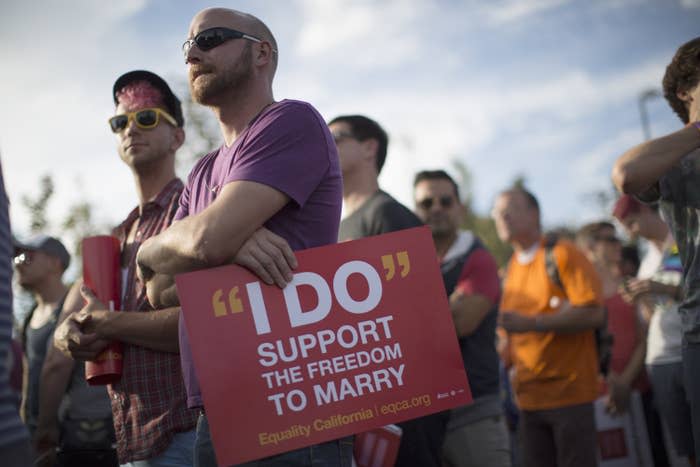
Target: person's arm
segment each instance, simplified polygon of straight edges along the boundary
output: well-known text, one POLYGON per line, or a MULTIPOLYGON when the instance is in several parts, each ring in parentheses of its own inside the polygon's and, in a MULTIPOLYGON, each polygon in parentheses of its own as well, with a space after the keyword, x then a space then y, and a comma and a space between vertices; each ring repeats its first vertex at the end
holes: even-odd
POLYGON ((627 387, 631 387, 634 382, 642 371, 646 354, 647 346, 647 328, 641 321, 640 317, 638 315, 635 320, 636 328, 636 338, 637 342, 629 361, 622 373, 620 375, 621 380, 627 387))
MULTIPOLYGON (((39 410, 36 431, 34 435, 34 446, 39 456, 45 455, 46 461, 45 465, 52 465, 55 454, 55 449, 59 441, 59 434, 58 411, 62 400, 67 390, 75 363, 74 359, 64 356, 53 344, 53 339, 49 339, 46 356, 42 367, 39 392, 39 410)), ((80 282, 77 282, 70 290, 65 300, 63 309, 58 320, 58 326, 73 312, 77 311, 82 307, 83 301, 79 292, 80 282)))
MULTIPOLYGON (((175 223, 158 235, 150 238, 140 246, 137 256, 137 262, 141 275, 146 282, 147 288, 157 286, 149 280, 156 274, 173 275, 183 272, 217 266, 232 260, 241 247, 266 221, 290 201, 287 195, 267 185, 259 183, 239 180, 228 183, 222 188, 221 193, 213 203, 200 213, 185 218, 175 223)), ((149 290, 148 295, 156 299, 160 298, 160 292, 149 290)), ((160 307, 161 303, 153 303, 156 308, 160 307)))
POLYGON ((700 148, 700 131, 692 124, 680 130, 665 136, 642 143, 624 153, 615 163, 612 172, 612 178, 615 185, 621 192, 631 194, 638 194, 642 193, 654 185, 665 174, 686 155, 700 148))
POLYGON ((455 289, 449 298, 451 312, 457 333, 459 337, 471 335, 480 325, 488 313, 492 310, 499 299, 500 293, 500 281, 498 275, 498 268, 494 258, 486 249, 478 248, 469 255, 463 267, 455 289))
POLYGON ((54 345, 67 357, 80 360, 94 360, 112 340, 118 340, 129 344, 142 346, 154 350, 175 353, 179 352, 178 326, 179 308, 172 308, 148 312, 132 311, 109 311, 105 305, 99 301, 89 289, 83 286, 78 288, 80 301, 86 301, 85 306, 78 311, 70 313, 57 327, 54 333, 54 345))
POLYGON ((613 414, 620 414, 626 412, 629 406, 629 401, 632 390, 632 385, 643 369, 647 349, 646 336, 646 326, 641 322, 641 318, 638 315, 635 322, 636 328, 636 338, 637 342, 628 362, 623 371, 618 374, 611 371, 607 378, 609 397, 606 410, 613 414))
POLYGON ((77 321, 81 326, 83 332, 95 334, 99 339, 110 340, 115 340, 159 351, 179 353, 178 323, 180 308, 176 307, 148 312, 130 311, 109 311, 105 305, 84 285, 80 291, 87 304, 78 312, 77 321))
POLYGON ((575 333, 594 329, 603 325, 605 321, 605 312, 603 308, 597 305, 585 306, 572 306, 566 302, 557 313, 545 314, 540 314, 536 316, 526 316, 513 311, 504 310, 500 312, 499 323, 506 331, 515 333, 532 332, 553 332, 563 334, 575 333))
POLYGON ((466 295, 460 290, 456 290, 449 298, 450 309, 458 337, 470 336, 479 326, 493 306, 492 301, 481 295, 466 295))

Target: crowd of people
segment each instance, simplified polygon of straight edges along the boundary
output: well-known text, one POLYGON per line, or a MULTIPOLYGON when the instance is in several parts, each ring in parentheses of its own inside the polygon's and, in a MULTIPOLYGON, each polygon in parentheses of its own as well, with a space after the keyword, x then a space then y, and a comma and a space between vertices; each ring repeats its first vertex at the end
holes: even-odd
MULTIPOLYGON (((664 77, 665 96, 686 126, 679 131, 632 148, 616 161, 612 177, 622 194, 607 218, 584 226, 573 234, 543 232, 537 196, 522 187, 504 188, 496 197, 491 214, 501 241, 511 244, 514 254, 502 268, 475 233, 462 229, 466 213, 456 181, 444 170, 423 170, 413 179, 414 206, 406 207, 380 188, 378 180, 387 155, 389 136, 377 122, 363 115, 343 115, 326 122, 308 102, 273 99, 272 84, 280 55, 272 32, 257 17, 231 10, 211 7, 194 16, 183 48, 193 100, 211 109, 219 122, 224 144, 199 160, 184 183, 175 174, 176 153, 186 139, 181 102, 161 76, 140 69, 120 75, 111 89, 116 113, 109 121, 120 156, 133 175, 138 204, 112 232, 121 245, 121 311, 113 314, 80 280, 68 287, 61 279, 72 258, 60 240, 43 234, 22 242, 11 237, 5 192, 0 178, 0 457, 7 466, 217 466, 206 414, 173 279, 175 274, 232 263, 248 268, 267 283, 283 287, 292 280, 298 250, 425 225, 430 228, 473 401, 468 405, 403 422, 396 466, 596 466, 601 457, 595 407, 599 403, 610 417, 624 417, 638 407, 653 465, 668 465, 673 454, 695 466, 700 440, 700 261, 698 150, 700 146, 700 37, 680 47, 664 77), (120 381, 104 386, 87 386, 83 361, 95 359, 111 341, 123 342, 123 371, 120 381), (34 297, 35 306, 12 340, 12 263, 18 284, 34 297), (618 229, 645 246, 642 260, 636 247, 623 247, 618 229)), ((247 466, 351 466, 353 461, 353 436, 243 464, 247 466)))

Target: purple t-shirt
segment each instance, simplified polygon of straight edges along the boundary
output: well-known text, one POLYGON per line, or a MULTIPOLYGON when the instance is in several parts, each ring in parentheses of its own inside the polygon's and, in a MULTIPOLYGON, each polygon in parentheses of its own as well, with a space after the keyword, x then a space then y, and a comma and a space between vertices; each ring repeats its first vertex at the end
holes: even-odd
MULTIPOLYGON (((179 209, 175 216, 176 220, 201 212, 209 206, 227 183, 238 180, 253 181, 267 185, 286 194, 290 199, 289 203, 265 222, 264 226, 286 240, 294 251, 337 242, 342 199, 342 182, 336 146, 326 124, 318 112, 308 103, 291 100, 283 100, 264 109, 239 136, 231 147, 223 146, 202 158, 191 171, 185 190, 181 196, 179 209)), ((184 321, 180 319, 179 331, 181 363, 190 407, 203 407, 199 385, 195 372, 184 321)))

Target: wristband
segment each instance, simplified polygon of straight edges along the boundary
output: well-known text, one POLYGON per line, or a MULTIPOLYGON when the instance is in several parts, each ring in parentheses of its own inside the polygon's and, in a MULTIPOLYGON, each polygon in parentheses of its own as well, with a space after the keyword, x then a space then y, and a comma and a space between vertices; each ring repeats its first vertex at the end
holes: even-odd
POLYGON ((541 332, 543 331, 542 316, 539 316, 539 315, 534 318, 534 327, 536 332, 541 332))
POLYGON ((700 131, 700 121, 695 121, 697 122, 693 122, 692 125, 693 126, 700 131))

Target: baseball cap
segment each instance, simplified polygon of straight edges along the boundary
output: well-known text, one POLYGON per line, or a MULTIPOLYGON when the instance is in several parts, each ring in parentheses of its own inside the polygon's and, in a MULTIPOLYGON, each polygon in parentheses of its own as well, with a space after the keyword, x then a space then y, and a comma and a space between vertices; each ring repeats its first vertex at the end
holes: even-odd
POLYGON ((643 204, 631 195, 624 194, 618 199, 613 208, 613 216, 619 220, 622 221, 627 217, 640 211, 643 205, 643 204))
POLYGON ((180 101, 163 79, 157 75, 151 72, 143 70, 133 70, 122 75, 115 81, 112 93, 115 105, 118 104, 117 94, 126 86, 133 82, 141 81, 145 81, 151 84, 163 94, 163 102, 167 110, 173 117, 180 128, 185 124, 180 101))
POLYGON ((70 262, 70 255, 62 242, 55 238, 45 235, 37 235, 24 242, 13 239, 13 244, 15 251, 19 250, 40 251, 52 256, 59 257, 65 271, 70 262))

